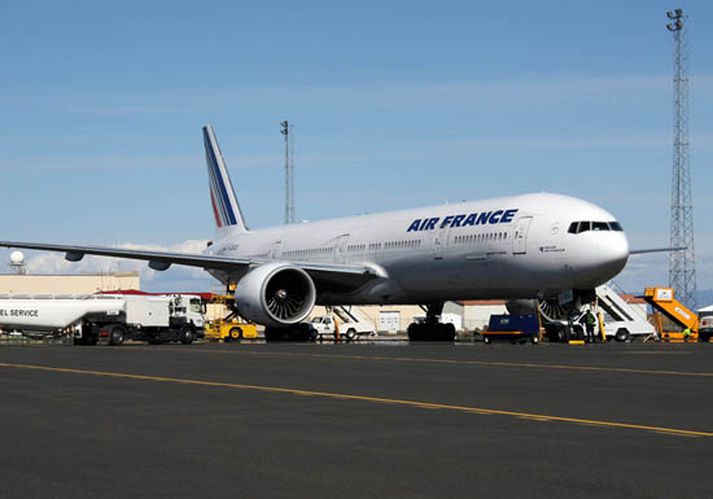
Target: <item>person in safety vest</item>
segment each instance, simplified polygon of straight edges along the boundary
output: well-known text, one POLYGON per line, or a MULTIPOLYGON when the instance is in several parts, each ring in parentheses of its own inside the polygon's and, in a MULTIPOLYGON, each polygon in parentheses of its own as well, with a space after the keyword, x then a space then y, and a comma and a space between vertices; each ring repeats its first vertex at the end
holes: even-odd
POLYGON ((686 327, 683 331, 682 333, 683 335, 683 340, 687 342, 691 336, 692 334, 690 327, 686 327))
POLYGON ((586 329, 587 342, 592 343, 595 341, 594 330, 597 322, 596 318, 590 308, 587 312, 584 318, 584 321, 586 329))

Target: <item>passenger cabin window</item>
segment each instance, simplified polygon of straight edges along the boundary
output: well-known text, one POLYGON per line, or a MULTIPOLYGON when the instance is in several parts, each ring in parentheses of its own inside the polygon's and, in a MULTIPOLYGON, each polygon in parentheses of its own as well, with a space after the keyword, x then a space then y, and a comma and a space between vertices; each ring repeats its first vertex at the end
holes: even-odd
POLYGON ((611 231, 622 232, 623 229, 620 223, 615 221, 611 222, 587 221, 580 221, 578 222, 572 222, 569 227, 568 233, 573 234, 577 234, 591 230, 596 231, 611 231))

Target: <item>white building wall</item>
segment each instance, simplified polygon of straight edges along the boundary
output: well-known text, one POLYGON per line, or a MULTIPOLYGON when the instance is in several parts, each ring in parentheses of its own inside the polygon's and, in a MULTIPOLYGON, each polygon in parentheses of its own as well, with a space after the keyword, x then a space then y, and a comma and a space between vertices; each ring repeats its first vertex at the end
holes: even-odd
POLYGON ((489 304, 467 305, 464 308, 464 318, 463 325, 465 330, 472 331, 476 329, 481 330, 487 326, 491 315, 507 314, 507 309, 504 303, 502 304, 489 304))
POLYGON ((62 275, 30 275, 4 274, 0 275, 0 294, 91 294, 102 291, 109 291, 123 289, 140 289, 140 274, 136 272, 127 272, 125 273, 62 275))

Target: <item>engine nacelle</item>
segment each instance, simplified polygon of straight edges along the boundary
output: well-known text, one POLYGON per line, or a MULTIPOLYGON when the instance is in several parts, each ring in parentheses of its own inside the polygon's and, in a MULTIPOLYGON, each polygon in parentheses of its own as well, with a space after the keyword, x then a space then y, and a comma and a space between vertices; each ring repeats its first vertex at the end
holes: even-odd
POLYGON ((506 307, 509 314, 514 315, 521 315, 536 314, 536 301, 531 299, 511 299, 506 302, 506 307))
POLYGON ((289 263, 279 262, 271 262, 259 266, 247 273, 237 284, 237 292, 236 305, 239 314, 245 318, 262 325, 279 327, 296 324, 306 319, 314 307, 316 299, 316 289, 312 278, 302 269, 289 263))

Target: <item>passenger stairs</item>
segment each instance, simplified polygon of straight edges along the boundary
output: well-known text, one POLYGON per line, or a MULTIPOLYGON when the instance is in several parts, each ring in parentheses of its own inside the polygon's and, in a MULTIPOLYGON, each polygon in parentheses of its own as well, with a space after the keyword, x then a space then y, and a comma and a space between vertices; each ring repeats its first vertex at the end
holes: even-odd
MULTIPOLYGON (((640 308, 631 305, 624 300, 619 292, 606 284, 595 288, 599 306, 615 321, 624 321, 647 320, 646 312, 640 308)), ((613 286, 617 285, 609 283, 613 286)))

